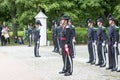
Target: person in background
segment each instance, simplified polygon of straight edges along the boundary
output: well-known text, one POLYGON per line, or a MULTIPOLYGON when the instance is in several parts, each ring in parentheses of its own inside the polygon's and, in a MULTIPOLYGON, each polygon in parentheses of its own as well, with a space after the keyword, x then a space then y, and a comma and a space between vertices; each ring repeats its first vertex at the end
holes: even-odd
POLYGON ((34 44, 35 42, 34 51, 34 56, 37 57, 41 57, 39 54, 40 39, 41 35, 40 34, 40 26, 42 26, 41 22, 39 21, 41 20, 37 20, 35 23, 34 36, 34 44))
POLYGON ((76 53, 75 49, 75 45, 74 45, 76 41, 75 38, 76 32, 75 31, 75 27, 72 23, 72 22, 71 18, 68 22, 68 24, 70 27, 72 31, 72 34, 71 39, 72 39, 70 43, 72 45, 70 51, 71 49, 72 57, 74 58, 76 53))
POLYGON ((32 26, 31 22, 28 26, 28 39, 29 45, 28 46, 30 47, 32 43, 32 26))
POLYGON ((10 34, 9 33, 10 31, 7 25, 5 28, 5 32, 4 37, 5 35, 5 40, 6 44, 10 44, 10 34))

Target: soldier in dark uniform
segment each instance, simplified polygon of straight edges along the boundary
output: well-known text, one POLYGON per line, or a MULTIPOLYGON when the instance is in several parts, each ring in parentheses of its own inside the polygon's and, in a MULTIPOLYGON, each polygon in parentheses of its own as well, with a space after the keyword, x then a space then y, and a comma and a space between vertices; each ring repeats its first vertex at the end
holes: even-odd
POLYGON ((55 33, 55 25, 54 27, 55 21, 53 19, 52 24, 52 35, 53 43, 54 47, 53 52, 55 52, 55 37, 53 36, 57 35, 55 33))
POLYGON ((34 36, 34 40, 35 44, 34 49, 34 53, 35 57, 42 57, 39 55, 39 51, 40 41, 40 36, 41 38, 40 33, 40 26, 42 26, 42 25, 40 21, 41 20, 37 20, 35 23, 34 36))
POLYGON ((68 23, 72 31, 72 38, 71 36, 72 39, 70 43, 71 45, 71 50, 70 48, 72 55, 73 59, 75 56, 76 51, 75 53, 75 47, 74 43, 76 42, 75 37, 76 33, 75 30, 75 26, 73 25, 72 24, 71 18, 68 23))
POLYGON ((53 53, 54 52, 58 53, 59 51, 57 39, 57 28, 58 26, 56 21, 54 21, 52 27, 52 35, 54 47, 53 53))
POLYGON ((118 47, 119 35, 118 31, 119 33, 118 29, 120 29, 115 25, 115 21, 114 17, 110 14, 109 16, 108 14, 108 20, 110 27, 109 25, 108 32, 108 55, 109 63, 109 67, 105 69, 111 69, 111 71, 116 71, 120 72, 120 70, 118 70, 118 54, 119 54, 117 49, 118 47))
POLYGON ((97 47, 98 59, 98 63, 96 65, 101 67, 105 67, 106 65, 106 58, 105 51, 106 37, 106 30, 104 26, 103 28, 103 18, 99 17, 97 20, 98 29, 97 32, 97 47))
POLYGON ((2 31, 2 26, 0 24, 0 42, 3 42, 1 41, 2 31))
POLYGON ((87 44, 88 42, 88 47, 89 57, 89 61, 87 63, 95 64, 96 59, 94 46, 96 43, 94 39, 95 39, 95 35, 93 25, 92 19, 88 18, 87 20, 88 30, 87 34, 88 36, 88 40, 87 44))
POLYGON ((30 47, 32 43, 32 25, 30 23, 28 26, 28 39, 29 45, 28 46, 30 47))
POLYGON ((73 69, 73 64, 72 55, 70 51, 71 46, 70 43, 70 42, 72 39, 71 40, 72 35, 72 31, 69 25, 68 24, 68 19, 70 19, 66 16, 63 16, 62 21, 61 19, 62 24, 61 27, 62 25, 61 37, 62 51, 62 55, 64 66, 62 72, 58 72, 61 73, 59 74, 66 73, 63 75, 68 76, 72 75, 73 69))
POLYGON ((60 26, 58 26, 56 30, 57 30, 57 38, 58 48, 59 54, 62 54, 61 47, 61 42, 60 37, 61 35, 60 34, 62 30, 62 27, 60 26))

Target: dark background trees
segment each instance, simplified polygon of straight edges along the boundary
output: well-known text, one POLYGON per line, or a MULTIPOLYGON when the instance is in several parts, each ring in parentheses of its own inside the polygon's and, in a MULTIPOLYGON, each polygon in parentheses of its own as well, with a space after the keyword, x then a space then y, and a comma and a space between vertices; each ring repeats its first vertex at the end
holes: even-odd
POLYGON ((2 24, 3 20, 4 21, 8 22, 9 27, 10 26, 13 31, 14 29, 14 34, 17 34, 16 29, 21 30, 29 23, 34 23, 34 17, 41 9, 48 17, 48 26, 49 30, 51 26, 51 22, 54 18, 55 19, 57 20, 60 15, 61 14, 63 13, 67 15, 72 19, 75 26, 81 27, 85 27, 85 22, 86 18, 90 17, 91 18, 95 21, 98 16, 103 16, 106 21, 107 14, 112 13, 119 22, 120 18, 120 0, 0 0, 0 23, 2 24))

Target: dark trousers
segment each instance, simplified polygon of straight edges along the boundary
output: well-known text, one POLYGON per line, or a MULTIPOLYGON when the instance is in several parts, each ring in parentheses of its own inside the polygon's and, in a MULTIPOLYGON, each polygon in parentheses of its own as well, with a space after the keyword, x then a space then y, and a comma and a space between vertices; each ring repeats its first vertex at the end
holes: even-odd
POLYGON ((114 68, 115 66, 115 55, 113 45, 109 45, 108 43, 108 53, 109 65, 110 68, 114 68))
POLYGON ((28 34, 28 38, 29 46, 31 46, 32 42, 32 34, 30 34, 29 36, 28 34))
POLYGON ((65 40, 61 40, 61 42, 62 54, 63 66, 63 71, 67 71, 66 70, 65 58, 66 54, 65 56, 64 51, 65 40))
POLYGON ((89 59, 90 62, 94 62, 95 60, 95 56, 93 51, 93 47, 92 42, 89 42, 88 45, 89 59))
POLYGON ((75 48, 74 43, 71 39, 70 44, 71 46, 70 49, 71 54, 74 58, 75 53, 74 46, 75 48))
POLYGON ((73 72, 73 62, 72 55, 70 51, 70 47, 68 52, 66 52, 65 59, 66 71, 66 72, 71 73, 73 72))
POLYGON ((53 41, 54 47, 54 51, 57 51, 58 53, 59 49, 57 37, 53 37, 53 41))
POLYGON ((4 46, 6 42, 5 43, 5 39, 3 35, 1 37, 1 45, 4 46))
POLYGON ((106 58, 105 51, 105 47, 102 46, 102 43, 98 43, 97 46, 98 59, 98 64, 106 64, 106 58))
POLYGON ((39 50, 40 42, 38 43, 39 42, 35 42, 34 51, 34 53, 35 57, 39 56, 39 50))
POLYGON ((5 39, 5 45, 8 44, 10 44, 10 38, 6 38, 8 39, 5 39))

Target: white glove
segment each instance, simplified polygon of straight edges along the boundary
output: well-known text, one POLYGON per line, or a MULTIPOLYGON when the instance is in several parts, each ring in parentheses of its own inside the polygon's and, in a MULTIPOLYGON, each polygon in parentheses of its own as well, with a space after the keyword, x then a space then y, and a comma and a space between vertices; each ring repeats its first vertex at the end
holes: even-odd
POLYGON ((96 41, 95 42, 94 40, 93 45, 96 45, 96 41))
POLYGON ((74 37, 73 40, 74 44, 76 41, 74 37))
POLYGON ((102 46, 105 46, 105 43, 103 41, 102 46))
POLYGON ((65 44, 65 50, 68 51, 68 46, 69 45, 65 44))
POLYGON ((37 41, 37 44, 39 44, 39 41, 37 41))
POLYGON ((66 48, 65 49, 68 53, 68 48, 66 48))
POLYGON ((113 46, 116 47, 117 47, 117 46, 116 42, 113 46))
POLYGON ((28 36, 31 38, 31 35, 28 36))

